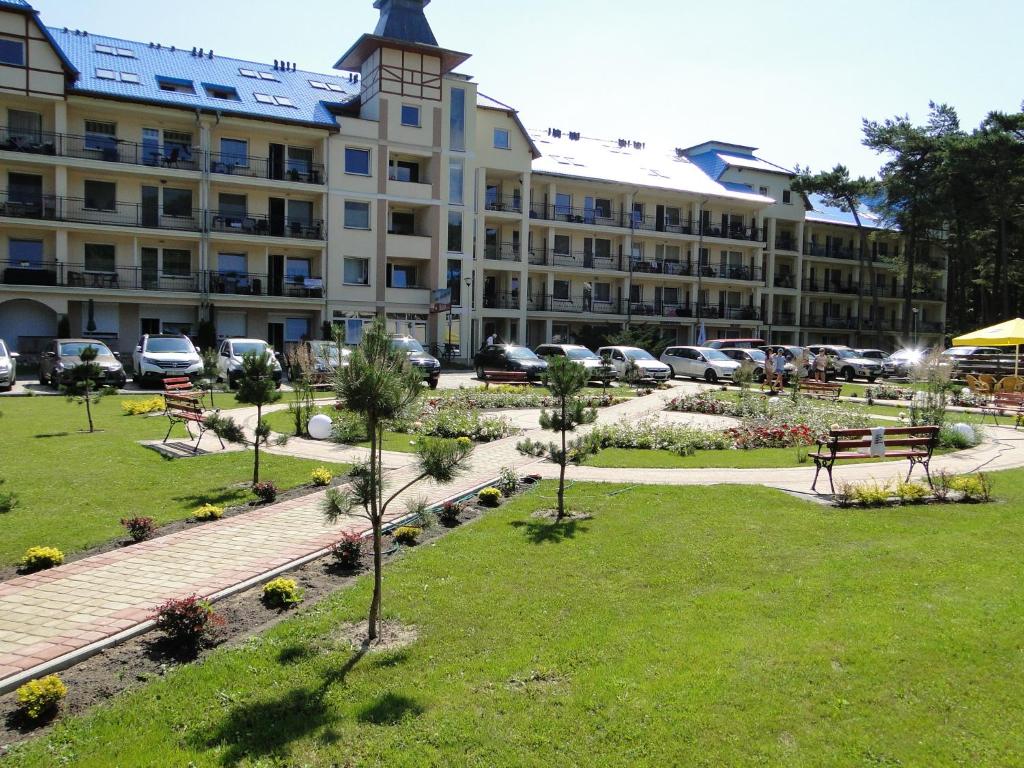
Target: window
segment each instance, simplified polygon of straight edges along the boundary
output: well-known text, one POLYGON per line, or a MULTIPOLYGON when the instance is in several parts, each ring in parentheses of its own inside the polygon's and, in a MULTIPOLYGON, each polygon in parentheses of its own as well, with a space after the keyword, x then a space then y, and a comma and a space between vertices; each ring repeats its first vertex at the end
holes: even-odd
POLYGON ((308 339, 310 335, 310 322, 309 318, 286 318, 285 323, 285 342, 298 342, 308 339))
POLYGON ((389 179, 404 182, 419 183, 419 163, 411 161, 396 160, 392 162, 389 172, 389 179))
POLYGON ((309 80, 309 83, 311 87, 322 90, 328 90, 327 85, 323 82, 319 81, 309 80))
POLYGON ((633 283, 630 287, 629 296, 629 300, 633 303, 637 303, 642 302, 642 286, 633 283))
POLYGON ((212 98, 227 100, 240 101, 240 97, 237 90, 233 87, 204 83, 203 86, 206 94, 212 98))
POLYGON ((272 73, 268 72, 263 72, 261 71, 257 73, 259 78, 260 79, 269 81, 280 82, 278 77, 272 73))
POLYGON ((449 203, 455 205, 464 205, 464 161, 460 158, 456 158, 449 161, 449 203))
POLYGON ((100 151, 106 153, 110 152, 116 154, 117 150, 116 133, 116 124, 113 123, 85 120, 85 149, 100 151))
POLYGON ((221 138, 220 145, 221 162, 228 166, 245 168, 249 166, 248 155, 248 141, 228 138, 221 138))
POLYGON ((96 44, 94 50, 99 53, 102 53, 112 55, 116 55, 116 49, 110 46, 101 44, 96 44))
POLYGON ((275 96, 274 98, 276 103, 278 106, 295 107, 294 102, 289 98, 281 96, 275 96))
POLYGON ((42 196, 42 175, 14 173, 8 172, 8 197, 11 202, 36 205, 40 205, 42 196))
POLYGON ((571 195, 564 193, 556 193, 554 213, 557 216, 569 216, 571 213, 571 195))
POLYGON ((326 83, 328 90, 335 92, 346 93, 345 88, 339 85, 332 83, 326 83))
POLYGON ((554 240, 554 246, 553 250, 556 255, 569 255, 571 248, 571 238, 567 235, 555 235, 554 240))
POLYGON ((240 75, 245 77, 252 78, 258 78, 257 73, 253 70, 244 68, 240 68, 239 71, 240 75))
POLYGON ((344 258, 344 270, 343 283, 351 285, 368 285, 369 260, 361 258, 344 258))
POLYGON ((157 83, 161 91, 185 94, 195 94, 194 83, 190 80, 161 76, 157 75, 156 78, 157 83))
POLYGON ((96 272, 111 273, 115 271, 115 246, 106 244, 90 244, 88 243, 84 245, 84 268, 86 272, 96 272))
POLYGON ((553 298, 560 300, 568 300, 570 297, 570 281, 566 280, 559 280, 555 279, 553 283, 553 298))
POLYGON ((366 175, 370 175, 370 150, 346 147, 345 152, 345 172, 349 174, 366 175))
POLYGON ((41 138, 42 126, 42 115, 39 113, 13 109, 8 109, 8 130, 11 138, 20 138, 38 142, 41 138))
POLYGON ((311 228, 313 219, 313 203, 309 201, 289 200, 287 209, 289 225, 294 229, 297 227, 302 227, 311 228))
POLYGON ((405 126, 418 127, 420 126, 420 109, 418 106, 410 105, 402 105, 401 112, 401 124, 405 126))
POLYGON ((611 213, 612 209, 611 200, 609 199, 596 198, 594 202, 595 215, 599 218, 610 219, 612 215, 611 213))
POLYGON ((116 80, 117 77, 116 72, 108 69, 96 68, 95 73, 96 77, 100 79, 112 80, 116 80))
POLYGON ((415 235, 416 223, 415 215, 410 211, 391 211, 389 234, 402 235, 415 235))
POLYGON ((298 258, 290 257, 286 259, 285 273, 287 282, 302 285, 307 278, 311 277, 311 261, 307 258, 298 258))
POLYGON ((272 96, 262 93, 254 92, 254 97, 257 102, 265 104, 275 104, 274 98, 272 96))
POLYGON ((762 187, 759 187, 759 194, 762 196, 769 196, 769 188, 764 186, 760 186, 762 187))
POLYGON ((462 252, 463 248, 463 214, 458 211, 449 211, 448 216, 448 243, 447 250, 450 252, 462 252))
POLYGON ((466 97, 465 90, 461 88, 451 88, 450 118, 450 149, 454 151, 465 151, 465 137, 466 97))
POLYGON ((593 295, 594 301, 601 302, 610 302, 610 283, 595 282, 593 286, 594 291, 593 295))
POLYGON ((140 78, 138 74, 129 72, 120 72, 119 75, 121 82, 133 84, 141 84, 140 78))
POLYGON ((22 42, 5 39, 0 39, 0 64, 4 64, 16 66, 24 66, 24 45, 22 42))
POLYGON ((677 207, 666 207, 664 217, 665 225, 673 227, 678 227, 680 224, 680 209, 677 207))
POLYGON ((594 239, 594 253, 595 257, 606 260, 611 259, 612 247, 611 240, 605 239, 594 239))
POLYGON ((792 204, 791 195, 791 190, 783 190, 782 196, 782 200, 784 204, 792 204))
POLYGON ((410 265, 399 265, 387 264, 387 287, 398 288, 415 288, 419 287, 417 280, 417 267, 410 265))
POLYGON ((10 238, 9 243, 8 258, 12 266, 23 268, 41 268, 43 260, 43 242, 39 240, 25 240, 10 238))
POLYGON ((247 216, 247 196, 234 194, 220 193, 218 200, 218 212, 221 217, 232 219, 241 219, 247 216))
POLYGON ((679 304, 678 298, 679 294, 679 288, 664 288, 664 303, 669 306, 674 306, 679 304))
POLYGON ((187 250, 171 249, 164 249, 162 271, 163 275, 178 277, 189 277, 191 270, 191 252, 187 250))
POLYGON ((370 203, 364 202, 346 201, 344 209, 344 228, 370 230, 370 203))
POLYGON ((192 191, 188 189, 166 188, 163 189, 163 212, 166 216, 189 217, 192 215, 193 201, 192 191))
POLYGON ((297 147, 293 147, 289 146, 287 152, 287 168, 290 176, 298 175, 301 178, 310 178, 313 161, 313 150, 309 148, 297 147))
POLYGON ((84 181, 84 207, 89 210, 112 211, 116 209, 116 184, 112 182, 89 180, 84 181))
POLYGON ((493 134, 493 147, 500 149, 510 149, 510 135, 508 129, 495 128, 493 134))
POLYGON ((446 286, 450 292, 451 302, 454 305, 461 305, 462 263, 460 259, 447 259, 446 286))
POLYGON ((219 253, 217 258, 218 270, 219 274, 224 275, 244 275, 248 273, 247 254, 219 253))

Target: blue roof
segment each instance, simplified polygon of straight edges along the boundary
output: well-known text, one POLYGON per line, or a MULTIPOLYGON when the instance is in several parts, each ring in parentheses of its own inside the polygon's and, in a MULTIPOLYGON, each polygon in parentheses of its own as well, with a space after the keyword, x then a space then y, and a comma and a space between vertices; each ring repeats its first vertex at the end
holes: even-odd
POLYGON ((716 151, 708 151, 693 155, 687 155, 690 160, 699 167, 712 179, 717 181, 728 167, 716 151))
POLYGON ((349 81, 348 76, 329 75, 302 70, 294 71, 275 70, 273 65, 219 56, 205 52, 203 56, 194 55, 192 49, 179 49, 51 27, 47 30, 80 74, 68 93, 80 93, 174 107, 232 114, 336 128, 337 124, 330 108, 349 102, 360 93, 360 83, 349 81), (168 80, 191 82, 195 93, 184 93, 161 90, 157 77, 168 80), (239 100, 215 98, 206 92, 206 84, 236 90, 239 100), (288 99, 294 107, 256 101, 255 93, 288 99), (96 51, 97 44, 132 52, 132 57, 96 51), (267 74, 275 80, 242 76, 240 70, 267 74), (122 81, 120 72, 138 75, 139 83, 122 81), (97 77, 97 69, 116 72, 115 79, 97 77), (333 86, 338 90, 312 87, 310 81, 333 86))
MULTIPOLYGON (((805 213, 806 220, 812 222, 831 223, 852 226, 856 226, 856 221, 852 212, 844 211, 836 207, 825 205, 821 195, 813 194, 807 196, 813 209, 805 213)), ((866 228, 879 230, 896 228, 892 227, 887 227, 879 214, 866 204, 862 204, 858 212, 861 219, 861 224, 866 228)))
POLYGON ((0 0, 0 6, 4 6, 15 7, 26 9, 31 9, 32 7, 29 3, 24 0, 0 0))

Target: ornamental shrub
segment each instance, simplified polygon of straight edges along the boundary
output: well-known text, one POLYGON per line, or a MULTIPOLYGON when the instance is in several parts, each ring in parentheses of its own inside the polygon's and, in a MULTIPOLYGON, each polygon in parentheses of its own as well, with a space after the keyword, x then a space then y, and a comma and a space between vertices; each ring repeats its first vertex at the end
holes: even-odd
POLYGON ((479 491, 478 496, 478 500, 483 506, 490 507, 497 507, 502 497, 502 494, 500 489, 493 487, 486 487, 479 491))
POLYGON ((445 438, 467 437, 476 442, 488 442, 506 437, 514 432, 510 422, 501 417, 491 416, 482 417, 477 411, 454 408, 444 408, 426 412, 420 420, 417 432, 422 435, 445 438))
POLYGON ((972 475, 963 475, 951 478, 948 483, 950 489, 961 493, 963 502, 972 502, 991 501, 991 483, 987 475, 980 472, 972 475))
POLYGON ((966 435, 955 429, 950 425, 943 425, 940 429, 938 440, 938 446, 958 450, 974 447, 980 440, 976 430, 972 425, 972 432, 970 436, 966 435))
MULTIPOLYGON (((5 491, 0 488, 0 514, 8 513, 16 507, 18 503, 18 496, 13 492, 5 491)), ((4 480, 0 478, 0 485, 3 485, 4 480)))
POLYGON ((441 523, 445 525, 450 526, 457 524, 459 516, 463 510, 463 503, 456 501, 445 501, 438 513, 438 517, 441 523))
POLYGON ((333 475, 330 470, 322 466, 314 468, 311 472, 311 480, 314 486, 322 487, 329 485, 333 477, 333 475))
POLYGON ((44 546, 30 547, 25 553, 20 562, 20 566, 24 571, 33 572, 47 569, 61 565, 64 561, 64 556, 63 552, 56 548, 44 546))
POLYGON ((162 395, 157 395, 150 398, 135 399, 122 401, 121 406, 126 415, 140 415, 164 411, 166 407, 164 399, 162 395))
POLYGON ((349 532, 344 534, 331 548, 331 552, 338 566, 345 570, 354 570, 360 565, 363 552, 364 540, 359 534, 349 532))
POLYGON ((262 503, 271 503, 275 501, 279 492, 278 487, 271 481, 261 481, 253 484, 252 491, 262 503))
POLYGON ((394 531, 393 538, 397 543, 408 546, 412 546, 416 544, 418 539, 422 532, 421 528, 414 526, 401 526, 394 531))
POLYGON ((224 622, 214 611, 210 603, 194 594, 187 597, 178 599, 173 598, 160 605, 150 618, 155 622, 155 626, 163 633, 171 645, 181 650, 191 650, 208 640, 215 628, 224 622))
POLYGON ((917 504, 922 503, 927 499, 930 494, 929 488, 918 482, 911 481, 905 482, 901 480, 896 482, 895 493, 901 504, 917 504))
POLYGON ((519 478, 517 472, 512 468, 504 465, 499 471, 499 476, 496 485, 505 497, 511 497, 517 490, 519 483, 519 478))
POLYGON ((856 501, 862 505, 868 507, 880 507, 886 505, 890 497, 890 489, 888 483, 882 484, 875 482, 865 482, 854 486, 853 492, 853 496, 856 501))
POLYGON ((134 542, 141 542, 151 537, 156 527, 154 519, 150 517, 138 516, 130 518, 121 519, 120 524, 125 527, 134 542))
POLYGON ((356 443, 367 439, 365 418, 361 415, 348 410, 338 410, 332 418, 332 440, 339 443, 346 444, 356 443))
POLYGON ((266 583, 262 590, 262 600, 268 607, 277 608, 289 608, 303 601, 303 590, 299 589, 295 580, 282 577, 278 577, 266 583))
POLYGON ((21 711, 28 720, 37 721, 55 713, 61 700, 67 696, 67 688, 58 675, 52 674, 41 678, 29 681, 17 689, 17 697, 21 711))
POLYGON ((211 504, 204 504, 195 511, 194 518, 199 521, 210 521, 217 520, 223 517, 224 511, 223 507, 211 504))

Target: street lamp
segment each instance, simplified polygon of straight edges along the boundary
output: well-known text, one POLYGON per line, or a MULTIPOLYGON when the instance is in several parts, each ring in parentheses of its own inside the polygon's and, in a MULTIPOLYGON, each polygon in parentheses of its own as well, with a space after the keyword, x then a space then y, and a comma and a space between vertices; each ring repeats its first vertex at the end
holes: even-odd
POLYGON ((476 323, 475 313, 473 311, 475 300, 475 270, 468 276, 463 279, 470 292, 470 300, 468 303, 464 301, 461 302, 463 309, 469 308, 470 326, 470 350, 476 350, 476 341, 475 337, 476 323))
POLYGON ((919 342, 918 335, 918 324, 919 308, 915 307, 912 310, 912 319, 913 339, 914 347, 916 348, 919 342))

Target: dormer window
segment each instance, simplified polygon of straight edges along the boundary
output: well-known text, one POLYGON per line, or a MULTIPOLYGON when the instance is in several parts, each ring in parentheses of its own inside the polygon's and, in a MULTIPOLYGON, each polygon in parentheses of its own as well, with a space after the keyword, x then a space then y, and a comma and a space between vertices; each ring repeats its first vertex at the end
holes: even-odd
POLYGON ((159 87, 162 91, 193 95, 195 94, 195 90, 193 82, 189 80, 160 76, 156 76, 156 80, 159 87))
POLYGON ((236 89, 232 87, 213 84, 204 83, 204 89, 207 95, 212 98, 226 100, 240 101, 239 95, 236 89))

